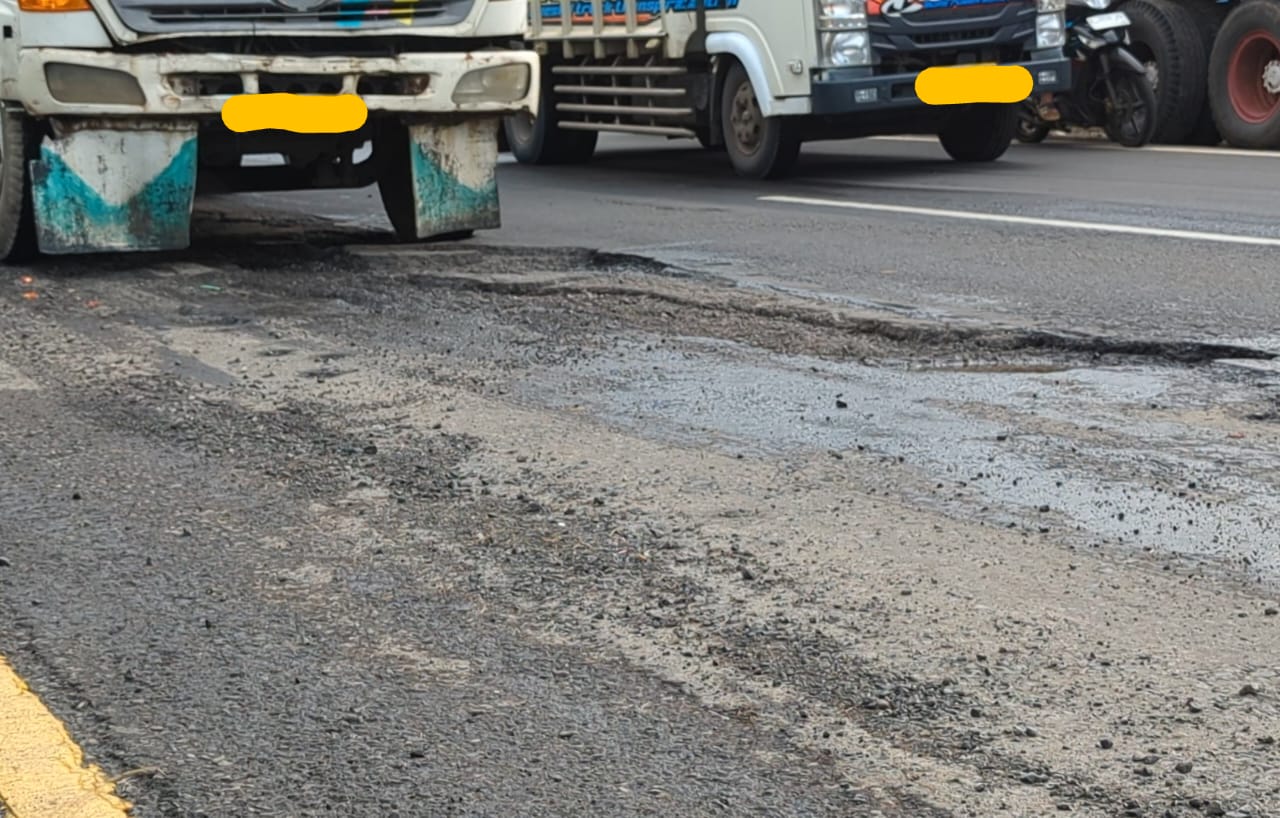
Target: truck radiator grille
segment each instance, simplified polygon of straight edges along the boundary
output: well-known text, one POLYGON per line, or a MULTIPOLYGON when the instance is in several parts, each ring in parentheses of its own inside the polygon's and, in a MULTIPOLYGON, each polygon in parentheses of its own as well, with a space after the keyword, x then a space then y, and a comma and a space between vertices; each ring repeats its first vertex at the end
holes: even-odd
POLYGON ((183 3, 172 0, 113 0, 123 20, 131 28, 142 33, 252 30, 265 33, 274 30, 303 30, 358 31, 374 28, 403 29, 414 23, 449 24, 462 20, 470 10, 473 0, 323 0, 313 3, 301 0, 211 0, 183 3))
POLYGON ((690 103, 686 82, 689 76, 685 67, 654 64, 653 60, 637 62, 618 59, 608 64, 579 65, 575 64, 556 65, 551 69, 553 98, 561 129, 692 137, 697 134, 692 128, 696 113, 690 103))
POLYGON ((938 44, 987 40, 995 36, 999 30, 998 26, 955 31, 924 33, 913 33, 910 38, 920 45, 934 45, 938 44))

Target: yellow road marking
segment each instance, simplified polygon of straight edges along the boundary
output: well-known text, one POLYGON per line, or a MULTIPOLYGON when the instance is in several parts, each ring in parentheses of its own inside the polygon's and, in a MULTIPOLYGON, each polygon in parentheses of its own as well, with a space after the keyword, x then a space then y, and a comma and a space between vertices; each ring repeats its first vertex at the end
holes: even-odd
POLYGON ((0 803, 7 812, 7 818, 126 818, 130 805, 115 794, 114 785, 97 765, 85 765, 82 751, 59 720, 50 712, 4 659, 0 656, 0 803))

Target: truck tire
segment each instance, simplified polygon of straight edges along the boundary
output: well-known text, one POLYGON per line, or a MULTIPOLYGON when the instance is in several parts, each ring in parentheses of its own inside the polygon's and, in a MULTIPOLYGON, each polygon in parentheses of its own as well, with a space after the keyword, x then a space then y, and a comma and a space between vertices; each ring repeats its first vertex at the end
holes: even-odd
POLYGON ((521 164, 544 165, 584 164, 593 156, 598 140, 599 132, 562 129, 559 125, 552 88, 552 76, 547 71, 542 80, 539 107, 539 116, 533 117, 523 113, 505 118, 503 124, 505 140, 513 155, 521 164))
POLYGON ((1202 33, 1193 14, 1185 7, 1166 0, 1130 0, 1123 7, 1132 20, 1130 34, 1134 55, 1148 66, 1157 102, 1156 125, 1152 141, 1159 143, 1182 143, 1188 140, 1196 129, 1205 105, 1207 56, 1202 33))
POLYGON ((1229 144, 1245 148, 1280 148, 1280 6, 1269 0, 1248 0, 1230 13, 1221 27, 1211 57, 1209 71, 1210 98, 1217 127, 1229 144))
MULTIPOLYGON (((1201 32, 1204 53, 1208 62, 1210 57, 1217 33, 1225 16, 1224 7, 1216 3, 1200 2, 1193 2, 1183 7, 1191 11, 1197 22, 1197 28, 1201 32)), ((1216 146, 1224 141, 1216 126, 1209 97, 1206 67, 1206 86, 1205 99, 1195 125, 1184 144, 1199 146, 1216 146)))
POLYGON ((38 247, 28 167, 29 160, 33 158, 38 144, 31 121, 21 109, 0 101, 0 261, 7 263, 19 263, 30 260, 38 255, 38 247))
POLYGON ((954 160, 962 162, 990 162, 1002 157, 1018 133, 1019 107, 1014 104, 974 104, 962 106, 950 114, 938 133, 941 146, 954 160))
POLYGON ((742 177, 756 179, 776 179, 787 175, 794 166, 802 146, 794 123, 788 117, 766 117, 762 114, 756 93, 746 72, 740 64, 734 63, 727 71, 721 97, 722 124, 724 147, 737 174, 742 177))

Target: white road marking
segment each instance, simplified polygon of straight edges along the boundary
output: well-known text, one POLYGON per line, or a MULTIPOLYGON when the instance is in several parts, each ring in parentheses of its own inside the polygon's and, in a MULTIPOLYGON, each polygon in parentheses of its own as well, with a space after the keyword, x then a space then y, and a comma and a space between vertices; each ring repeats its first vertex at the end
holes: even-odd
POLYGON ((1150 227, 1011 215, 831 199, 780 195, 758 197, 760 201, 818 207, 836 208, 888 213, 1022 225, 1069 230, 1080 230, 1187 240, 1259 246, 1280 247, 1280 238, 1273 238, 1150 227))
MULTIPOLYGON (((1256 150, 1222 147, 1158 145, 1148 145, 1141 148, 1127 148, 1106 142, 1070 137, 1052 137, 1051 142, 1061 144, 1071 144, 1088 149, 1130 152, 1144 152, 1273 159, 1280 158, 1280 151, 1268 150, 1256 150)), ((936 137, 913 135, 868 137, 870 140, 881 141, 925 143, 937 143, 936 137)), ((1031 148, 1035 145, 1017 145, 1017 147, 1031 148)))

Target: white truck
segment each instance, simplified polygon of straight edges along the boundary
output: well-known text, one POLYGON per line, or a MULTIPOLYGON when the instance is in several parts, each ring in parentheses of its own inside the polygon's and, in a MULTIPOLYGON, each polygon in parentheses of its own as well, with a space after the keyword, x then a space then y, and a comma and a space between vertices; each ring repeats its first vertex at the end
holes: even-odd
POLYGON ((917 96, 916 79, 923 71, 989 64, 1025 68, 1031 79, 1023 94, 1069 88, 1071 67, 1063 55, 1065 0, 536 0, 526 41, 544 58, 539 116, 516 116, 506 120, 505 141, 519 161, 540 164, 580 162, 590 158, 601 131, 695 138, 708 148, 725 148, 738 174, 758 178, 782 176, 790 169, 804 141, 888 134, 935 133, 948 153, 959 161, 993 161, 1005 152, 1016 129, 1016 104, 985 102, 928 106, 917 96))
POLYGON ((401 240, 420 240, 499 226, 495 137, 502 115, 535 111, 539 88, 538 57, 531 51, 505 47, 525 29, 527 0, 0 0, 0 260, 15 261, 37 254, 183 249, 189 245, 191 214, 196 187, 220 191, 361 187, 377 183, 391 223, 401 240), (242 160, 257 153, 284 157, 284 164, 262 166, 242 160), (240 112, 234 124, 227 117, 234 102, 240 112))

